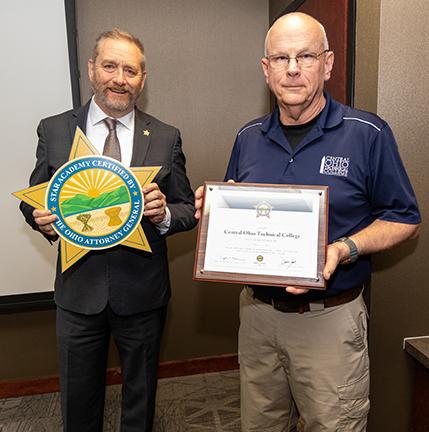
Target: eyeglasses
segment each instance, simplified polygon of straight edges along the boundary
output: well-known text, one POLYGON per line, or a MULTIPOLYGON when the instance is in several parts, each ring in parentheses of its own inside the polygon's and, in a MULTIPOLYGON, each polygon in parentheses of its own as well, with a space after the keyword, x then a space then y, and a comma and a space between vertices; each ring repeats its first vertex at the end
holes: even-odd
POLYGON ((325 50, 318 54, 314 53, 306 53, 300 54, 294 57, 283 54, 278 54, 265 57, 268 61, 271 68, 275 70, 286 69, 290 64, 290 62, 293 58, 301 68, 307 68, 313 66, 320 56, 329 51, 329 49, 325 49, 325 50))

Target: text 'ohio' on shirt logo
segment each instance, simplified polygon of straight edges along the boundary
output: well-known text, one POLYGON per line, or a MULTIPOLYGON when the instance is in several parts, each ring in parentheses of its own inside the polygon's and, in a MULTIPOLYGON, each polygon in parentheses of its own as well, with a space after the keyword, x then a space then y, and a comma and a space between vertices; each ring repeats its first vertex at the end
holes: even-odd
POLYGON ((350 161, 348 157, 326 155, 322 157, 320 167, 320 174, 339 176, 348 177, 348 172, 350 161))

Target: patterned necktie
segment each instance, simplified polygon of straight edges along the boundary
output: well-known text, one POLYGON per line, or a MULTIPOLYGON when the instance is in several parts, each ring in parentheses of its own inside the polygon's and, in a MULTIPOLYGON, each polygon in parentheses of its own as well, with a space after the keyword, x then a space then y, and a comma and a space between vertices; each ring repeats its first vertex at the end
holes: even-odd
POLYGON ((121 154, 120 143, 116 131, 117 120, 115 119, 107 118, 103 120, 109 131, 109 132, 106 138, 103 150, 103 155, 111 157, 121 162, 121 154))

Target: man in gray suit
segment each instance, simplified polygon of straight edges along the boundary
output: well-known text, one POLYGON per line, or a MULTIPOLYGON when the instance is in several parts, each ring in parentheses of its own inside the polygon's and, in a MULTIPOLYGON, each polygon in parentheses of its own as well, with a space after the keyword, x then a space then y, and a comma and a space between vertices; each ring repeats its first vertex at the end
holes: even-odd
MULTIPOLYGON (((122 431, 152 431, 160 341, 165 319, 167 302, 170 296, 166 240, 167 235, 191 229, 195 225, 193 195, 186 173, 179 131, 138 110, 135 104, 143 89, 146 76, 143 44, 132 35, 117 29, 100 34, 97 40, 92 58, 88 62, 88 74, 95 95, 85 106, 42 120, 38 128, 37 164, 30 178, 30 186, 48 181, 56 170, 68 160, 75 130, 78 125, 101 155, 113 142, 118 144, 111 155, 129 166, 163 166, 154 182, 144 187, 144 215, 141 223, 153 253, 120 246, 91 252, 62 274, 61 269, 61 257, 58 257, 55 285, 55 300, 57 307, 57 332, 59 351, 62 407, 64 431, 89 432, 102 431, 106 367, 110 334, 118 347, 123 374, 122 431)), ((57 236, 51 225, 57 218, 47 210, 37 210, 22 202, 21 209, 28 223, 50 240, 56 240, 57 236)))

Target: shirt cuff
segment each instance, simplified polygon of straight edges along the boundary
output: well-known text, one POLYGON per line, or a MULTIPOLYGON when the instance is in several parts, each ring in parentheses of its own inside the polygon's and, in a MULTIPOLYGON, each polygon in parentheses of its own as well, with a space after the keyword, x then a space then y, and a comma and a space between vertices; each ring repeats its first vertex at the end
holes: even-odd
POLYGON ((170 226, 171 222, 171 213, 168 207, 166 205, 165 210, 165 214, 164 219, 160 222, 156 224, 156 227, 161 235, 164 235, 168 230, 170 226))

